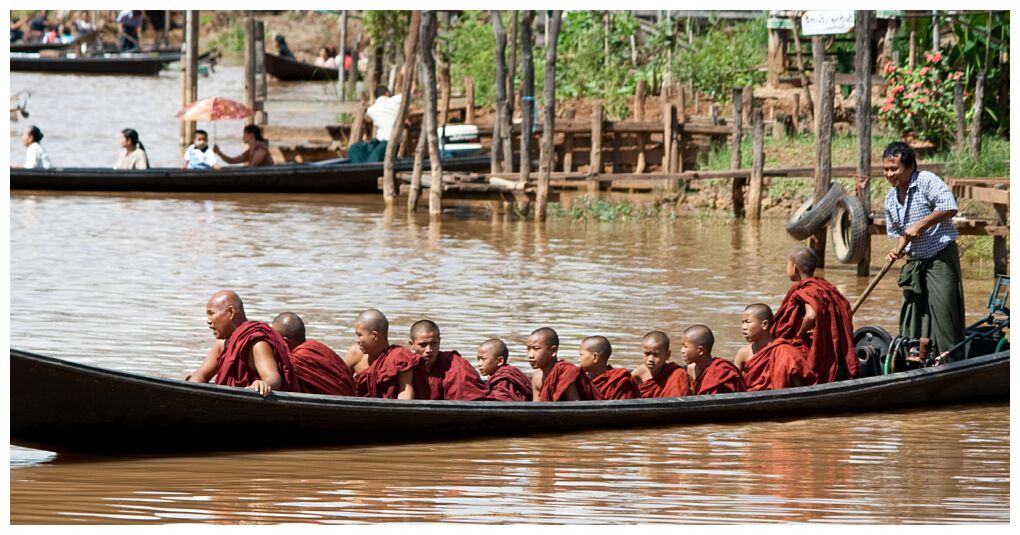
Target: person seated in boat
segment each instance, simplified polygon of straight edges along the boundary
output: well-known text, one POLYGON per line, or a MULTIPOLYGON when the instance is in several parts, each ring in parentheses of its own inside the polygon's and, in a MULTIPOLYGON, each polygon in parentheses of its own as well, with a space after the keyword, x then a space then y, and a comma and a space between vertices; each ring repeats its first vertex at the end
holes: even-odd
POLYGON ((47 17, 47 10, 39 10, 37 14, 28 21, 28 27, 29 29, 26 40, 28 42, 39 42, 43 37, 48 26, 47 17))
POLYGON ((638 386, 639 397, 644 398, 677 397, 691 395, 692 391, 691 381, 684 368, 675 362, 671 361, 670 339, 664 332, 656 330, 648 333, 641 339, 641 344, 643 363, 633 370, 633 376, 638 386))
POLYGON ((355 375, 355 388, 357 396, 393 399, 429 399, 430 395, 428 382, 423 371, 424 357, 405 347, 390 344, 388 338, 389 323, 384 314, 376 309, 370 309, 359 314, 354 323, 356 342, 348 351, 344 359, 355 375))
POLYGON ((318 341, 307 339, 304 322, 299 316, 291 312, 283 312, 272 321, 272 327, 284 340, 290 352, 291 361, 297 380, 300 391, 306 393, 348 396, 354 396, 354 383, 353 374, 341 357, 326 345, 318 341))
POLYGON ((726 360, 714 357, 712 351, 714 344, 714 336, 712 332, 707 326, 700 324, 689 326, 684 332, 681 353, 687 364, 687 371, 692 381, 693 395, 704 395, 746 391, 746 386, 740 372, 734 364, 726 360))
POLYGON ((387 86, 381 85, 376 88, 374 93, 376 101, 365 111, 375 126, 376 132, 375 136, 369 141, 358 141, 350 145, 348 149, 348 159, 353 163, 381 162, 384 158, 386 147, 392 130, 398 117, 402 94, 392 95, 387 86))
POLYGON ((26 128, 22 133, 22 137, 23 143, 26 148, 26 158, 24 168, 29 169, 51 169, 52 165, 47 153, 40 143, 44 136, 40 129, 37 126, 33 125, 26 128))
POLYGON ((240 155, 235 157, 231 157, 226 155, 222 152, 217 144, 213 146, 214 153, 219 156, 226 162, 232 164, 244 163, 249 167, 273 166, 274 162, 269 149, 267 140, 263 137, 262 130, 258 125, 251 124, 244 127, 242 137, 242 139, 246 147, 244 152, 240 155))
POLYGON ((818 260, 813 250, 806 247, 798 247, 791 252, 787 261, 787 276, 793 282, 776 313, 770 332, 773 338, 783 338, 790 341, 799 340, 807 347, 807 362, 816 379, 814 384, 820 384, 859 376, 859 364, 854 350, 852 316, 850 303, 836 287, 824 279, 814 275, 818 260))
POLYGON ((440 351, 440 331, 437 324, 427 319, 418 321, 411 326, 409 344, 411 350, 423 357, 422 370, 429 384, 429 400, 480 400, 486 398, 487 390, 475 368, 456 351, 440 351))
POLYGON ((509 352, 505 343, 501 339, 492 338, 482 343, 477 350, 478 373, 489 378, 485 384, 487 391, 486 399, 496 401, 532 401, 532 387, 531 378, 514 366, 509 364, 509 352))
POLYGON ((296 61, 296 57, 290 49, 286 42, 284 35, 276 35, 274 39, 276 43, 278 55, 284 58, 288 58, 296 61))
POLYGON ((150 167, 144 145, 140 141, 138 132, 130 128, 125 128, 121 133, 120 145, 123 149, 113 168, 121 170, 146 169, 150 167))
POLYGON ((266 397, 273 391, 299 391, 298 385, 286 343, 282 337, 268 325, 262 322, 248 320, 240 297, 234 291, 222 290, 213 294, 207 304, 207 324, 217 339, 199 369, 185 379, 189 381, 203 383, 213 380, 216 384, 249 388, 266 397))
POLYGON ((219 164, 213 151, 208 145, 208 135, 206 131, 197 128, 194 134, 193 143, 187 149, 184 155, 184 162, 181 169, 219 169, 219 164))
POLYGON ((612 347, 610 342, 605 336, 589 336, 582 340, 579 350, 579 365, 585 372, 599 391, 603 400, 622 399, 632 399, 641 397, 637 389, 637 383, 633 378, 630 371, 624 368, 613 368, 608 361, 612 353, 612 347))
POLYGON ((773 338, 770 331, 774 319, 772 309, 761 302, 746 307, 742 314, 741 332, 748 344, 739 349, 733 363, 741 372, 748 391, 773 390, 815 383, 815 378, 806 361, 806 347, 798 340, 789 341, 783 338, 773 338))
POLYGON ((322 46, 319 50, 319 54, 314 61, 314 65, 321 67, 336 69, 337 66, 334 58, 334 54, 331 53, 330 48, 326 46, 322 46))
POLYGON ((119 32, 119 48, 123 51, 141 48, 140 42, 139 31, 143 22, 143 11, 139 10, 124 10, 119 13, 116 19, 119 32))
POLYGON ((532 368, 538 371, 532 375, 532 396, 534 401, 559 401, 602 400, 601 394, 584 371, 578 366, 557 358, 559 342, 558 334, 552 328, 544 327, 534 331, 527 340, 528 360, 532 368))

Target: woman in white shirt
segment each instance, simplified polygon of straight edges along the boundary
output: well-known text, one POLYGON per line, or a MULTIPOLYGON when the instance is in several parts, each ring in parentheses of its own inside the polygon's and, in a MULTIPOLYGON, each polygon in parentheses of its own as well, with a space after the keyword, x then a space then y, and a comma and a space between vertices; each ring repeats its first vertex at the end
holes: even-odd
POLYGON ((28 169, 36 168, 47 169, 53 168, 45 150, 41 147, 40 142, 44 137, 42 132, 38 127, 33 125, 25 129, 22 136, 23 142, 26 148, 26 159, 24 167, 28 169))
POLYGON ((120 156, 112 168, 117 169, 148 169, 149 165, 146 152, 144 146, 140 141, 138 133, 133 129, 127 128, 122 130, 120 144, 123 149, 120 156))

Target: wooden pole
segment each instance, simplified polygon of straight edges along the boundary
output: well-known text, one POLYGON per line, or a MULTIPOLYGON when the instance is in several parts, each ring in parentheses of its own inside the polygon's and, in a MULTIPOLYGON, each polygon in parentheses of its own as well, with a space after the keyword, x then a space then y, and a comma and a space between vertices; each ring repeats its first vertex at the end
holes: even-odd
POLYGON ((352 144, 361 141, 364 136, 364 131, 366 108, 366 103, 362 100, 359 99, 353 118, 351 125, 349 143, 352 144))
POLYGON ((675 107, 671 116, 671 129, 672 135, 670 159, 670 166, 671 172, 679 172, 683 170, 682 151, 682 144, 683 138, 678 125, 686 122, 686 93, 683 87, 678 84, 676 94, 677 98, 675 107))
MULTIPOLYGON (((791 17, 792 28, 792 32, 796 49, 796 55, 800 79, 804 97, 804 104, 810 109, 813 117, 814 111, 814 106, 811 95, 810 88, 810 83, 806 72, 799 32, 799 26, 797 17, 791 17)), ((799 124, 799 119, 795 118, 795 122, 799 124)))
POLYGON ((671 116, 673 115, 672 106, 668 98, 668 84, 663 83, 660 92, 660 97, 661 115, 663 123, 663 153, 661 167, 661 172, 666 173, 671 172, 670 164, 671 146, 673 136, 672 133, 671 116))
MULTIPOLYGON (((733 133, 731 137, 731 144, 730 148, 731 156, 730 169, 741 169, 742 153, 743 101, 742 98, 743 88, 733 88, 732 93, 732 97, 734 109, 733 126, 733 133)), ((734 178, 732 182, 731 193, 734 217, 739 218, 744 218, 744 188, 745 182, 743 178, 734 178)))
MULTIPOLYGON (((250 109, 254 110, 256 98, 255 93, 255 26, 255 22, 252 11, 247 11, 244 26, 245 47, 244 62, 245 60, 244 79, 244 105, 250 109)), ((254 124, 255 120, 254 115, 245 119, 245 124, 248 125, 254 124)))
POLYGON ((825 52, 823 40, 822 36, 812 36, 813 75, 814 79, 815 95, 816 97, 813 108, 814 126, 816 132, 818 127, 819 103, 818 102, 821 98, 821 91, 820 87, 821 79, 821 71, 825 61, 825 52))
POLYGON ((941 31, 939 10, 932 10, 932 45, 931 50, 933 54, 939 51, 940 47, 940 41, 941 31))
POLYGON ((254 107, 252 108, 255 113, 253 117, 255 124, 264 126, 268 122, 264 104, 268 96, 267 81, 267 75, 265 67, 265 54, 264 21, 256 21, 254 28, 255 43, 254 52, 254 84, 255 88, 254 99, 254 107))
POLYGON ((976 158, 980 155, 982 143, 982 123, 984 92, 987 72, 983 69, 977 73, 975 90, 974 95, 974 103, 970 133, 968 141, 968 146, 971 157, 976 158))
POLYGON ((792 126, 795 133, 800 133, 800 114, 801 106, 800 101, 801 93, 794 93, 792 96, 792 126))
POLYGON ((761 208, 763 193, 764 149, 764 127, 763 112, 760 106, 755 106, 752 113, 753 133, 752 166, 748 190, 748 218, 752 220, 759 220, 761 216, 761 208))
POLYGON ((449 122, 449 116, 451 93, 450 66, 448 62, 437 52, 436 59, 439 78, 440 96, 439 109, 440 111, 439 116, 440 126, 446 126, 449 122))
MULTIPOLYGON (((814 199, 818 202, 827 193, 831 184, 832 134, 834 117, 835 67, 832 62, 825 62, 820 66, 821 82, 818 89, 819 93, 818 103, 819 113, 816 129, 815 179, 814 199)), ((818 267, 825 267, 826 226, 821 229, 810 238, 810 246, 818 257, 818 267)))
MULTIPOLYGON (((872 69, 873 63, 871 55, 872 27, 874 12, 866 10, 858 10, 855 17, 856 26, 855 47, 856 98, 857 176, 868 176, 871 168, 872 133, 871 122, 872 69)), ((871 233, 865 232, 863 237, 864 241, 864 253, 857 266, 857 276, 869 277, 871 256, 871 233)), ((870 224, 871 205, 869 180, 858 193, 858 197, 864 209, 864 212, 870 224)))
POLYGON ((345 83, 347 86, 345 93, 348 98, 352 100, 360 100, 362 96, 357 94, 357 89, 358 71, 357 66, 360 53, 360 42, 362 37, 360 33, 353 42, 350 53, 352 59, 350 67, 347 71, 347 75, 345 78, 345 83))
POLYGON ((470 124, 474 124, 476 119, 475 108, 475 96, 474 79, 471 77, 464 77, 465 99, 466 97, 465 123, 470 124))
POLYGON ((510 136, 509 132, 503 132, 503 117, 507 112, 507 102, 506 65, 505 58, 507 39, 506 32, 502 22, 500 12, 493 9, 490 13, 490 18, 495 38, 495 115, 493 123, 493 131, 490 154, 490 173, 507 172, 502 163, 502 152, 503 136, 510 136))
MULTIPOLYGON (((198 77, 197 73, 198 59, 198 34, 199 12, 194 10, 187 10, 185 14, 185 56, 182 62, 183 73, 182 84, 182 107, 189 105, 197 100, 197 83, 198 77)), ((182 121, 181 137, 180 141, 182 150, 189 145, 193 137, 196 125, 194 121, 182 121)))
POLYGON ((561 11, 555 10, 547 13, 546 56, 546 62, 543 99, 544 117, 540 156, 540 175, 536 195, 536 205, 535 216, 537 222, 545 219, 551 174, 555 166, 554 138, 555 134, 555 103, 556 62, 558 37, 561 21, 561 11))
POLYGON ((591 137, 590 162, 588 174, 588 197, 593 198, 598 195, 598 182, 593 179, 598 175, 601 174, 603 165, 602 160, 603 129, 604 123, 604 109, 602 103, 595 103, 592 108, 591 137))
POLYGON ((915 70, 917 54, 917 17, 910 17, 910 24, 909 38, 908 51, 908 66, 911 71, 915 70))
POLYGON ((441 215, 442 208, 443 173, 440 158, 437 133, 436 62, 434 56, 434 45, 436 30, 436 18, 435 11, 423 11, 420 18, 420 48, 419 52, 421 76, 420 81, 424 89, 424 101, 423 135, 427 136, 427 140, 431 170, 431 180, 429 200, 429 214, 434 217, 441 215))
POLYGON ((783 70, 782 57, 782 40, 779 29, 768 28, 767 61, 767 75, 766 82, 769 87, 773 88, 777 88, 779 83, 779 77, 783 70))
POLYGON ((397 113, 385 150, 384 161, 383 192, 385 203, 389 205, 394 204, 399 190, 396 181, 394 166, 398 145, 405 131, 405 122, 410 102, 412 98, 411 89, 414 73, 415 55, 421 18, 421 11, 416 10, 411 12, 409 27, 404 46, 404 62, 401 69, 402 85, 400 92, 402 96, 397 113))
POLYGON ((346 72, 345 66, 347 33, 348 25, 348 10, 342 10, 340 20, 338 59, 338 78, 337 89, 340 100, 345 102, 346 98, 345 76, 346 72))
MULTIPOLYGON (((634 100, 633 111, 633 117, 635 121, 642 122, 645 120, 644 107, 646 96, 646 81, 642 79, 637 81, 634 100)), ((646 150, 647 138, 644 133, 637 134, 638 156, 635 173, 644 173, 646 166, 646 150)))
POLYGON ((530 142, 533 128, 534 98, 534 67, 532 53, 532 25, 535 15, 535 11, 527 10, 524 15, 521 25, 521 68, 522 72, 521 97, 521 123, 520 146, 520 181, 526 182, 530 176, 531 156, 530 142))
POLYGON ((963 96, 963 81, 958 79, 954 81, 954 104, 956 119, 956 150, 961 153, 967 145, 966 138, 966 127, 965 106, 963 96))
POLYGON ((411 184, 409 189, 408 202, 408 212, 416 212, 421 189, 421 179, 423 167, 423 161, 427 137, 425 132, 421 132, 419 136, 414 155, 414 162, 412 172, 411 184))
POLYGON ((504 156, 503 160, 504 172, 509 173, 513 171, 513 143, 512 120, 516 104, 515 91, 515 82, 517 63, 517 52, 519 45, 518 35, 519 27, 519 11, 514 9, 512 30, 508 40, 510 47, 510 56, 508 64, 507 86, 506 90, 507 94, 506 111, 502 118, 503 122, 502 132, 504 132, 503 143, 504 156))

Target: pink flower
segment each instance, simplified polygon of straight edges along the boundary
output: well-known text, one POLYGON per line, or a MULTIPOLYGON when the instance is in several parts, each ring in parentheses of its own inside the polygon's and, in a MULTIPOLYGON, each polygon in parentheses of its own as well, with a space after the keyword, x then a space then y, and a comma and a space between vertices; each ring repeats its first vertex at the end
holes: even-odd
POLYGON ((937 63, 942 59, 942 55, 941 52, 937 52, 932 56, 930 56, 929 60, 933 63, 937 63))
POLYGON ((894 95, 899 93, 905 90, 905 88, 903 84, 895 86, 892 90, 892 92, 894 95))
POLYGON ((880 111, 881 113, 885 113, 889 111, 891 109, 892 105, 891 103, 887 103, 886 105, 882 107, 880 111))
POLYGON ((920 88, 921 84, 920 82, 915 82, 911 84, 911 89, 916 89, 920 88))
POLYGON ((896 69, 895 65, 891 63, 889 63, 886 68, 886 72, 888 73, 891 73, 895 71, 896 69))
POLYGON ((923 76, 927 74, 929 70, 929 67, 925 66, 920 69, 918 73, 921 76, 923 76))
POLYGON ((894 96, 892 95, 891 95, 887 97, 886 102, 886 103, 890 105, 893 104, 894 100, 894 96))
POLYGON ((918 102, 923 104, 928 102, 928 99, 925 97, 920 97, 918 100, 918 102))
POLYGON ((921 91, 925 94, 931 94, 931 90, 927 88, 925 88, 921 91))
POLYGON ((909 100, 913 98, 914 97, 914 93, 912 92, 910 93, 906 93, 904 96, 905 99, 909 100))

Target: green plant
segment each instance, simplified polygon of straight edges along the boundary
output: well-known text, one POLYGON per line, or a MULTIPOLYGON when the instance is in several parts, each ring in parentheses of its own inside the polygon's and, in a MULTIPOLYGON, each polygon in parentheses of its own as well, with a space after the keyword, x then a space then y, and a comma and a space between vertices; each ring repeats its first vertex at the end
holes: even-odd
MULTIPOLYGON (((231 20, 228 26, 214 35, 208 42, 208 48, 221 50, 223 53, 236 56, 243 55, 245 46, 245 41, 244 30, 241 19, 236 18, 231 20)), ((205 42, 202 47, 206 47, 205 42)))
POLYGON ((955 110, 953 102, 953 83, 962 77, 962 71, 948 72, 942 61, 942 53, 927 54, 923 65, 913 70, 908 67, 897 67, 890 63, 884 71, 888 89, 888 96, 878 115, 882 121, 904 135, 911 135, 916 139, 930 142, 940 149, 946 147, 954 140, 955 110))
POLYGON ((696 91, 710 96, 720 102, 730 100, 732 88, 760 84, 765 81, 765 73, 758 69, 764 64, 767 45, 767 30, 763 17, 743 23, 731 24, 717 23, 704 34, 695 38, 691 45, 675 50, 672 68, 676 79, 691 81, 696 91))

